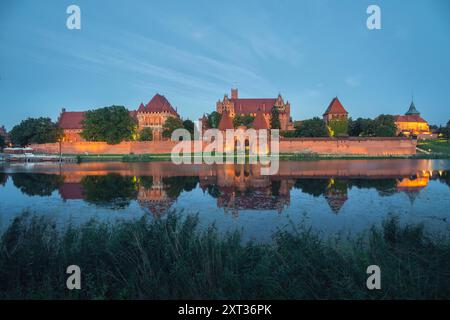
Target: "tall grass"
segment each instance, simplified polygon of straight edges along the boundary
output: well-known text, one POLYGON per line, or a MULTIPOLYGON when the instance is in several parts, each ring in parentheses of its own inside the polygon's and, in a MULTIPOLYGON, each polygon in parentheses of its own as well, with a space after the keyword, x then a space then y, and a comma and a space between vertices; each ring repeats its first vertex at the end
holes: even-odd
POLYGON ((314 231, 301 228, 293 232, 278 231, 270 244, 243 243, 239 231, 220 235, 214 226, 199 230, 197 216, 183 218, 172 212, 166 219, 153 220, 146 217, 139 220, 107 224, 93 220, 80 226, 70 226, 61 231, 51 219, 25 214, 15 219, 3 235, 0 244, 0 298, 51 299, 302 299, 450 299, 450 242, 446 239, 430 239, 420 226, 401 226, 394 217, 386 221, 381 228, 373 228, 358 238, 332 241, 322 240, 314 231), (375 263, 381 267, 382 290, 369 291, 366 287, 366 267, 375 263), (66 289, 66 267, 72 264, 80 266, 82 274, 82 290, 71 290, 66 289))

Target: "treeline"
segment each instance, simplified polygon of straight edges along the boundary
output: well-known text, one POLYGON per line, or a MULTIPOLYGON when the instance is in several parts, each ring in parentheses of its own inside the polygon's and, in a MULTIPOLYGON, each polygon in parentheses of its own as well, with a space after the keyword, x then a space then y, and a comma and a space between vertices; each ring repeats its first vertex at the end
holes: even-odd
POLYGON ((332 119, 327 123, 318 117, 301 121, 295 123, 295 130, 282 132, 281 135, 287 137, 343 137, 347 136, 362 137, 393 137, 397 135, 397 129, 393 115, 380 115, 374 119, 366 118, 359 118, 355 120, 351 118, 347 119, 332 119))

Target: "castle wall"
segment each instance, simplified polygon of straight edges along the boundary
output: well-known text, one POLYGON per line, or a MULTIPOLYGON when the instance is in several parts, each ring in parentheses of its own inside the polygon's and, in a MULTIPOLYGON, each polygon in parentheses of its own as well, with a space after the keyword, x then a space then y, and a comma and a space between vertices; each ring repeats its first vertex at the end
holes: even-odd
MULTIPOLYGON (((326 154, 349 155, 366 155, 377 156, 400 155, 411 155, 416 153, 416 141, 404 138, 297 138, 289 139, 283 138, 280 142, 280 153, 313 153, 326 154)), ((61 147, 62 153, 67 154, 169 154, 178 142, 174 141, 160 141, 134 142, 124 142, 114 145, 109 145, 104 142, 62 142, 61 147)), ((59 154, 59 143, 51 143, 49 144, 34 144, 30 146, 38 153, 48 153, 59 154)), ((184 142, 186 147, 191 142, 184 142)))

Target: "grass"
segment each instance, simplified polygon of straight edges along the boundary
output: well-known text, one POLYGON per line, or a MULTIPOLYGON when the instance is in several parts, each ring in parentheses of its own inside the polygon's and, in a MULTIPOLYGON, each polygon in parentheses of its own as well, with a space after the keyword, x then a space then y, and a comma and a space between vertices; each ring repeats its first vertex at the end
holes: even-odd
POLYGON ((214 226, 198 229, 198 219, 194 215, 183 218, 171 212, 166 219, 152 220, 146 217, 138 220, 107 224, 93 220, 80 226, 70 226, 60 231, 53 221, 41 216, 25 214, 15 219, 2 236, 0 244, 0 299, 17 299, 450 299, 450 239, 429 238, 420 226, 400 226, 396 218, 387 219, 381 227, 374 227, 355 239, 323 240, 313 231, 300 227, 293 232, 278 231, 270 244, 243 243, 239 231, 220 235, 214 226), (381 267, 382 290, 369 291, 366 287, 366 267, 375 263, 381 267), (82 289, 70 291, 64 287, 67 279, 66 268, 72 264, 80 266, 82 274, 82 289))
POLYGON ((433 154, 437 155, 450 157, 450 140, 440 139, 438 140, 427 140, 418 142, 418 147, 433 154))

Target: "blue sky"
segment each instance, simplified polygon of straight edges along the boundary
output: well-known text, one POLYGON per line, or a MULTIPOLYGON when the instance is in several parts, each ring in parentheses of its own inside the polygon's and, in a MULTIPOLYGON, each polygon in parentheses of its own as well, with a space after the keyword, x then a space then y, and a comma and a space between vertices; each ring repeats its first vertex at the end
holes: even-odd
POLYGON ((352 117, 373 117, 381 113, 403 114, 410 104, 412 91, 417 108, 431 124, 445 124, 450 117, 450 1, 425 0, 407 1, 361 1, 353 0, 307 1, 219 0, 199 1, 79 1, 18 1, 0 0, 0 125, 5 124, 8 129, 27 117, 48 116, 56 120, 62 107, 74 111, 121 104, 135 110, 141 102, 147 103, 155 93, 164 94, 184 118, 198 119, 204 112, 213 112, 216 102, 236 83, 241 97, 274 97, 280 92, 291 104, 293 119, 303 119, 321 115, 333 97, 338 96, 352 117), (67 30, 66 25, 66 9, 71 3, 81 7, 81 30, 67 30), (381 9, 382 30, 368 30, 366 26, 368 4, 378 4, 381 9))

